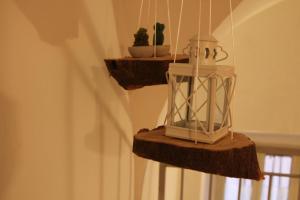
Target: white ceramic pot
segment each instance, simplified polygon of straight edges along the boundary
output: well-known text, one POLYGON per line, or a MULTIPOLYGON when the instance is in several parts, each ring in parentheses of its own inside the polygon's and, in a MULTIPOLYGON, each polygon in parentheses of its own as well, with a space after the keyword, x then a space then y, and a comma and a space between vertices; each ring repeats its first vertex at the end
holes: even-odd
POLYGON ((153 46, 135 46, 131 47, 128 47, 128 50, 131 56, 135 58, 146 58, 153 57, 153 53, 154 51, 153 46))
POLYGON ((170 50, 170 45, 159 45, 157 46, 156 47, 156 56, 159 57, 168 55, 170 50))

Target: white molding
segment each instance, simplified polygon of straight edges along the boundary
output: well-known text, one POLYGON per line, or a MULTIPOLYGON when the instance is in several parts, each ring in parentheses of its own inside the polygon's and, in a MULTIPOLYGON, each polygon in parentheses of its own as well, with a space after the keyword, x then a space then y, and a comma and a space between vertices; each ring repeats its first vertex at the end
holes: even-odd
POLYGON ((237 131, 245 134, 252 140, 256 143, 257 150, 258 152, 262 152, 278 154, 283 154, 300 155, 300 135, 293 134, 275 133, 262 132, 254 131, 237 131))

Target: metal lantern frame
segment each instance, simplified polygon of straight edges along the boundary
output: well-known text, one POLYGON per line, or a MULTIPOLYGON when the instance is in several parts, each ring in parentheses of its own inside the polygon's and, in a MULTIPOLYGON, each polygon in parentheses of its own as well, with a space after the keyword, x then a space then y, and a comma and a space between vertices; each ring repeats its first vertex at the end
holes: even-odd
POLYGON ((166 132, 167 136, 196 141, 212 144, 227 134, 232 124, 232 118, 230 105, 234 91, 236 81, 236 77, 233 66, 221 65, 200 65, 197 67, 192 64, 172 63, 169 67, 168 92, 169 90, 168 99, 169 99, 166 132), (223 106, 218 105, 217 94, 220 90, 224 92, 223 106), (206 98, 203 102, 198 102, 197 97, 199 93, 206 94, 206 98), (198 116, 202 111, 206 112, 206 118, 203 122, 198 116), (216 118, 216 114, 222 114, 222 122, 217 122, 216 118), (187 93, 180 87, 185 83, 188 83, 187 93), (177 105, 176 99, 179 95, 182 101, 177 105), (183 109, 186 114, 183 117, 181 112, 183 109), (177 122, 175 118, 179 119, 177 122))

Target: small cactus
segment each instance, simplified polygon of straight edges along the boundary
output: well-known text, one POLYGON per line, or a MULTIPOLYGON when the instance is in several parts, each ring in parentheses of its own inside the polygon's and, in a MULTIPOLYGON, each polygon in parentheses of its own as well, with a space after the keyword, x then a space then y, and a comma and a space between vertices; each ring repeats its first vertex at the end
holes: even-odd
POLYGON ((164 41, 164 36, 163 32, 165 28, 165 25, 158 22, 156 23, 156 27, 155 29, 155 24, 153 27, 155 32, 153 36, 153 45, 163 45, 164 41))
POLYGON ((135 40, 133 46, 148 46, 149 44, 148 40, 149 36, 147 33, 147 29, 142 27, 134 34, 134 36, 135 40))

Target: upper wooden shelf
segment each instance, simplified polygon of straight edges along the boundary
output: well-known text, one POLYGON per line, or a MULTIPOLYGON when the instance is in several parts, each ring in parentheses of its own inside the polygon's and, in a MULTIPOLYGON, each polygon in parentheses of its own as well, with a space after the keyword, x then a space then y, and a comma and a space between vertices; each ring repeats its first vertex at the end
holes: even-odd
MULTIPOLYGON (((174 60, 174 56, 169 55, 169 56, 160 57, 144 58, 137 58, 127 57, 119 59, 105 59, 106 66, 111 76, 113 76, 116 80, 124 89, 129 90, 140 88, 146 86, 156 85, 163 84, 167 84, 166 75, 167 70, 168 72, 169 63, 172 63, 174 60)), ((176 63, 188 63, 189 61, 188 55, 176 55, 176 63)))
POLYGON ((152 130, 143 129, 134 136, 133 151, 136 155, 175 166, 199 171, 207 173, 216 174, 231 177, 261 180, 263 176, 260 170, 258 163, 255 143, 246 136, 240 133, 234 133, 233 139, 231 139, 230 134, 213 144, 197 143, 196 145, 194 142, 165 136, 165 127, 160 127, 152 130))

